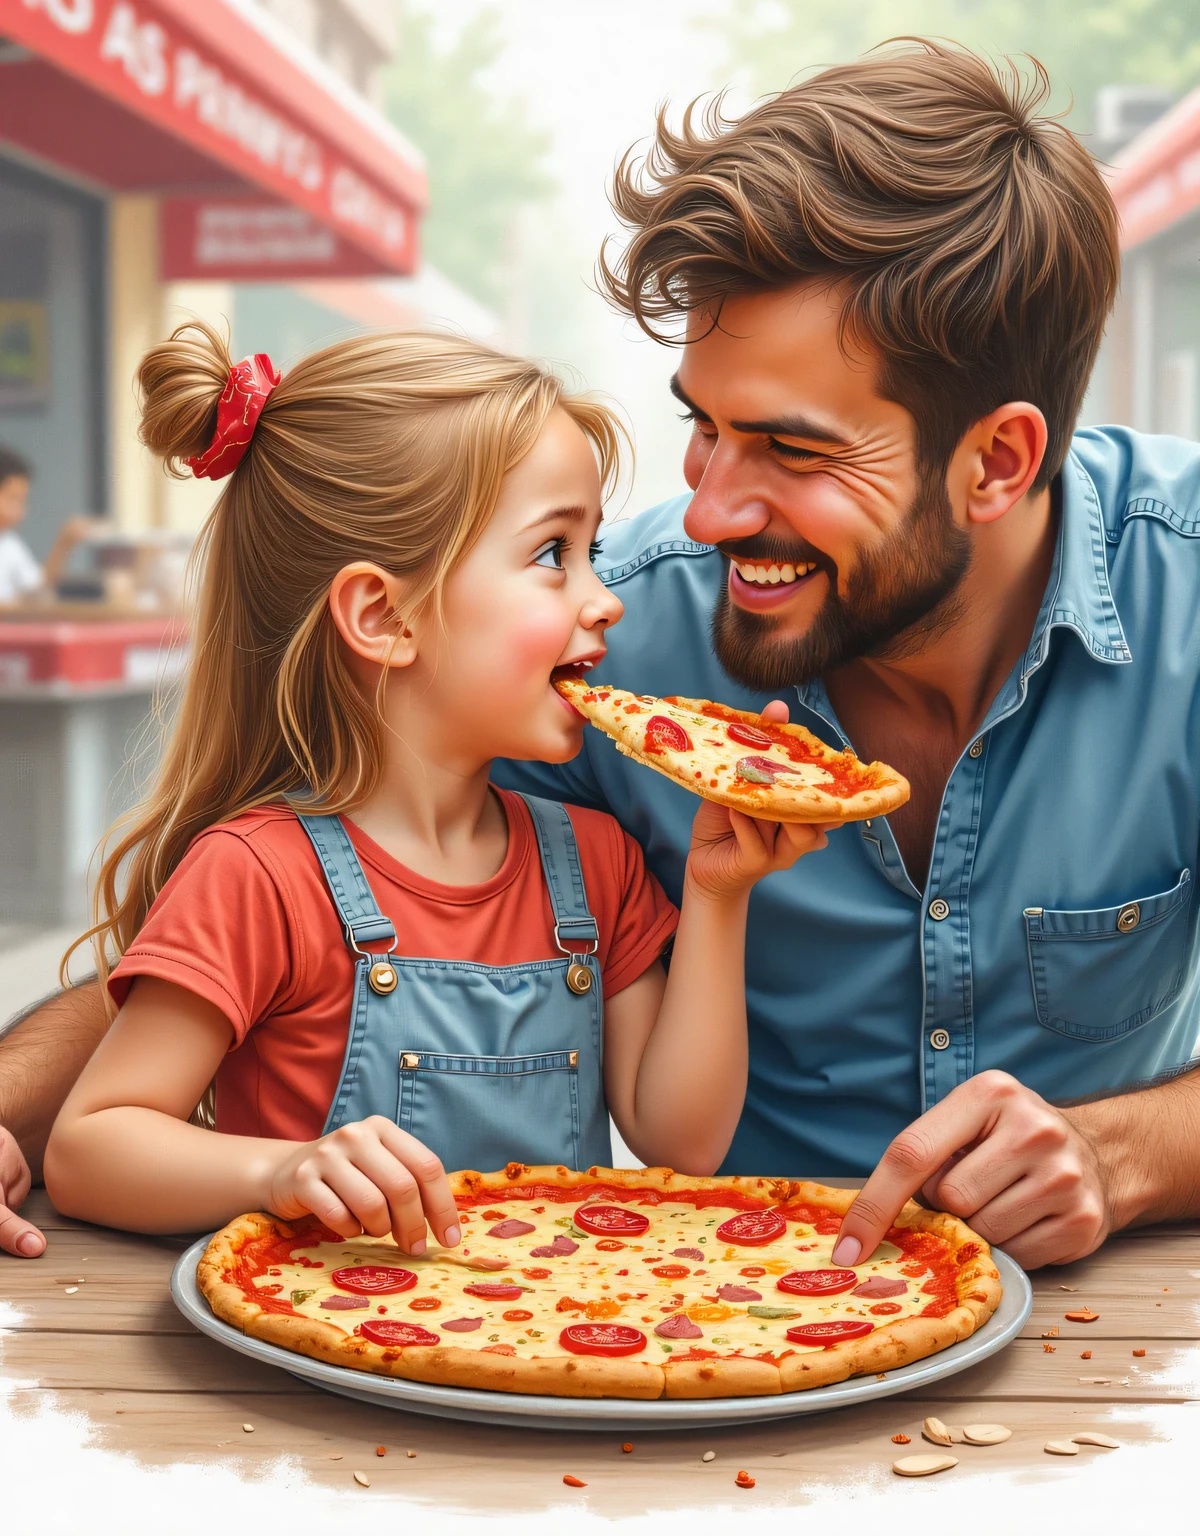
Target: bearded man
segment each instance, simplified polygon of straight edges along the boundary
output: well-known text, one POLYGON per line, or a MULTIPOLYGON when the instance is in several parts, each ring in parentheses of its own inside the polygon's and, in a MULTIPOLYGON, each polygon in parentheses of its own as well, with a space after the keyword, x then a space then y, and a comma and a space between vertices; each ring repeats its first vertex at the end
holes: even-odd
MULTIPOLYGON (((685 334, 673 387, 692 426, 683 466, 692 494, 609 529, 597 567, 626 603, 602 677, 634 692, 705 697, 803 723, 826 741, 893 764, 912 782, 912 799, 896 813, 839 830, 826 850, 756 888, 746 942, 751 1075, 745 1110, 722 1172, 871 1176, 844 1224, 833 1261, 850 1264, 871 1251, 910 1195, 962 1216, 1027 1267, 1079 1258, 1124 1224, 1200 1213, 1200 1073, 1192 1072, 1200 959, 1190 872, 1200 843, 1200 639, 1200 448, 1110 427, 1072 435, 1118 280, 1116 211, 1090 156, 1060 123, 1039 113, 1049 86, 1038 72, 1029 86, 956 49, 930 43, 827 70, 732 121, 690 114, 677 134, 661 121, 645 163, 623 162, 613 192, 630 240, 601 270, 610 297, 651 333, 685 334)), ((570 765, 508 764, 499 777, 513 787, 611 811, 641 842, 651 868, 678 898, 694 800, 591 734, 570 765)), ((95 997, 81 989, 25 1022, 8 1043, 32 1058, 101 1028, 95 997)), ((33 1149, 76 1069, 67 1050, 63 1067, 17 1083, 23 1136, 33 1149)), ((32 1252, 40 1240, 14 1215, 0 1241, 32 1252)), ((0 1045, 0 1124, 5 1120, 5 1046, 0 1045)))

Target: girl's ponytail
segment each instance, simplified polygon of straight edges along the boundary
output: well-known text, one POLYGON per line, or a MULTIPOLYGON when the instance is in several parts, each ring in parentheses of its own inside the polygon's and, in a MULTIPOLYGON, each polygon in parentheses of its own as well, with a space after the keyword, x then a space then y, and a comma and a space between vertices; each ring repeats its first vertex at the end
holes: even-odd
POLYGON ((227 383, 233 362, 227 343, 215 329, 199 319, 177 330, 169 339, 153 347, 142 360, 137 377, 141 403, 140 440, 163 461, 167 472, 179 478, 187 477, 180 461, 202 453, 211 440, 216 422, 217 403, 227 383))

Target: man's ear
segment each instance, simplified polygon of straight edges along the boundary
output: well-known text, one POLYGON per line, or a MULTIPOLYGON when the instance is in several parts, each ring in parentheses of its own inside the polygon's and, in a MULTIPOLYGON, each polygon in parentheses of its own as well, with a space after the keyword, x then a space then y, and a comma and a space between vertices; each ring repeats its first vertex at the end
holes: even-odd
POLYGON ((328 599, 329 611, 340 636, 352 653, 364 661, 391 668, 410 666, 416 657, 417 647, 412 625, 402 618, 405 589, 400 580, 376 565, 366 562, 357 562, 340 569, 331 583, 328 599))
POLYGON ((1042 465, 1048 438, 1047 424, 1041 410, 1027 402, 1008 402, 975 424, 961 442, 955 456, 963 490, 968 521, 978 523, 994 523, 1027 494, 1042 465))

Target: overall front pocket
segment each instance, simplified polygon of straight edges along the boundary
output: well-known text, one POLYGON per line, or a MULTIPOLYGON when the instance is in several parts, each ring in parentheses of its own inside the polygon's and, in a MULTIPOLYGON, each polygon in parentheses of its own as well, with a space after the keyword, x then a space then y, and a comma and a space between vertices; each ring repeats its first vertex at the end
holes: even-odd
POLYGON ((1059 1033, 1084 1040, 1105 1041, 1124 1035, 1153 1020, 1176 999, 1182 986, 1187 966, 1191 881, 1187 869, 1171 890, 1099 910, 1063 911, 1035 907, 1025 909, 1028 955, 1038 1023, 1059 1033))
POLYGON ((435 1151, 447 1169, 495 1170, 512 1161, 578 1167, 579 1144, 578 1051, 568 1050, 522 1056, 496 1057, 400 1051, 398 1125, 435 1151))

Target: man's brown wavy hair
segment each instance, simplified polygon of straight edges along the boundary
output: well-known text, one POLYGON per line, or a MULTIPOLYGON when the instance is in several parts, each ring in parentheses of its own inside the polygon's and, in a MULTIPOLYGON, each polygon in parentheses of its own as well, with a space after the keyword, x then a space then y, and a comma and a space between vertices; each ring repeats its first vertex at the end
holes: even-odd
POLYGON ((694 101, 676 133, 660 111, 653 143, 642 161, 630 150, 616 171, 611 201, 631 236, 619 254, 601 253, 600 281, 609 298, 658 340, 677 340, 679 316, 699 309, 719 323, 720 303, 730 295, 776 290, 815 278, 843 292, 842 339, 866 344, 879 360, 878 390, 915 417, 920 463, 943 469, 968 427, 1007 401, 1037 404, 1048 422, 1049 443, 1033 489, 1046 486, 1063 462, 1116 289, 1119 263, 1116 210, 1095 163, 1073 134, 1043 110, 1051 91, 1048 76, 1037 60, 997 67, 955 44, 904 38, 886 50, 830 69, 763 101, 736 120, 724 116, 720 97, 703 110, 694 101))

